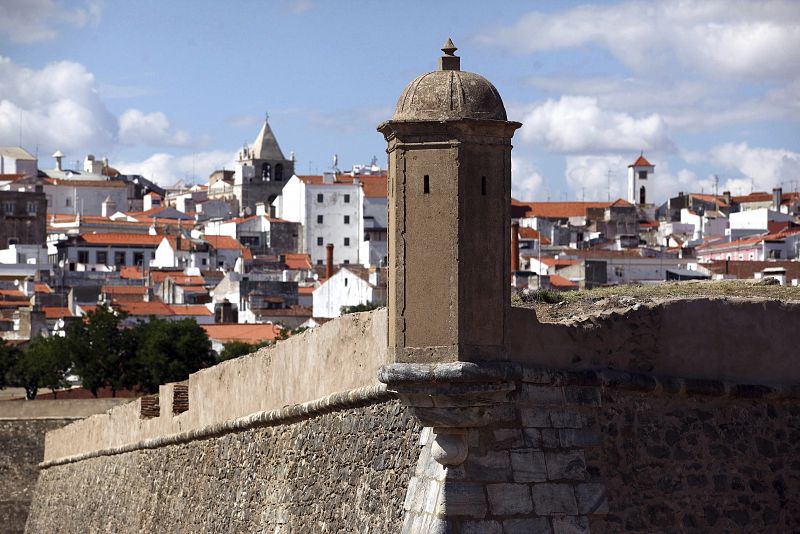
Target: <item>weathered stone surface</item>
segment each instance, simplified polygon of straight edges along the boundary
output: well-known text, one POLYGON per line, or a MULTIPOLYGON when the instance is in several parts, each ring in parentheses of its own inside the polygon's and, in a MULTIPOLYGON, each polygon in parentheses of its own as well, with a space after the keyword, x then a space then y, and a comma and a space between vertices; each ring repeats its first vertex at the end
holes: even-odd
POLYGON ((530 488, 524 484, 517 484, 505 483, 503 484, 491 484, 487 485, 487 490, 490 508, 491 512, 495 515, 502 516, 530 513, 533 509, 531 498, 530 488))
POLYGON ((534 485, 532 493, 536 514, 542 516, 558 514, 568 514, 573 515, 577 514, 577 506, 572 486, 567 484, 557 483, 544 483, 534 485))
POLYGON ((398 532, 403 521, 403 505, 407 485, 418 456, 418 427, 400 403, 391 401, 370 406, 341 410, 285 425, 254 429, 174 446, 94 458, 75 463, 57 466, 42 471, 28 522, 27 532, 334 532, 398 532))
POLYGON ((547 470, 543 451, 534 449, 517 449, 510 452, 511 461, 514 481, 519 482, 541 482, 547 480, 547 470))
POLYGON ((15 534, 23 532, 35 486, 38 472, 37 464, 44 458, 44 437, 46 432, 69 423, 70 419, 9 419, 0 421, 0 526, 0 530, 6 533, 15 534))
POLYGON ((517 519, 510 519, 503 522, 503 534, 550 534, 552 531, 549 520, 546 518, 521 518, 517 519))
POLYGON ((547 475, 550 480, 583 480, 585 477, 585 459, 582 451, 570 451, 566 452, 546 452, 547 475))

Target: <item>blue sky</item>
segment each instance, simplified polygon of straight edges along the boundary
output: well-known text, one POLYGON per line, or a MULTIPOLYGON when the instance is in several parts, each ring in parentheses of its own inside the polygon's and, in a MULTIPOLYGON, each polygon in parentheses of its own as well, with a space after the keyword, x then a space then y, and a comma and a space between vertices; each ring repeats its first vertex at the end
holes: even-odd
POLYGON ((622 197, 627 165, 642 151, 656 165, 657 197, 680 191, 713 191, 712 174, 719 176, 719 192, 800 188, 800 5, 796 2, 605 2, 597 3, 463 2, 324 2, 309 0, 262 2, 206 2, 3 0, 0 4, 0 144, 18 145, 21 126, 23 146, 39 153, 42 167, 51 166, 50 154, 60 148, 71 162, 91 152, 126 172, 139 172, 167 184, 181 177, 203 181, 214 167, 231 166, 237 148, 254 138, 266 111, 285 154, 296 152, 299 173, 322 172, 337 152, 341 167, 368 162, 374 155, 385 166, 384 141, 374 127, 389 116, 404 85, 418 74, 435 68, 440 46, 449 35, 459 48, 463 69, 481 73, 498 87, 512 119, 525 123, 514 139, 514 195, 527 200, 622 197))

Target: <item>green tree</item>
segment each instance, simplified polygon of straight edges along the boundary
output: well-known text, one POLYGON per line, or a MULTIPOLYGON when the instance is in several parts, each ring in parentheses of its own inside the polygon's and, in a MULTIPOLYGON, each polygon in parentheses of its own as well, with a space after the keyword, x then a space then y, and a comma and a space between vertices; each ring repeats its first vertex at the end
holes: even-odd
POLYGON ((71 364, 68 352, 66 348, 67 340, 59 336, 54 337, 37 337, 32 339, 21 352, 11 373, 13 382, 17 385, 24 387, 26 391, 26 398, 32 400, 36 397, 39 388, 44 387, 50 388, 55 395, 57 390, 66 386, 65 377, 71 364))
POLYGON ((177 321, 168 321, 151 317, 149 321, 140 323, 135 329, 137 349, 135 354, 137 383, 143 392, 156 393, 160 384, 185 380, 190 373, 214 364, 215 360, 210 341, 205 330, 192 319, 184 319, 177 321))
POLYGON ((235 358, 252 353, 263 347, 270 345, 270 341, 266 340, 259 343, 250 343, 239 341, 232 341, 225 343, 222 350, 217 357, 217 361, 220 362, 235 358))
POLYGON ((372 302, 367 302, 365 303, 361 303, 357 305, 346 306, 342 306, 340 309, 342 315, 359 312, 369 311, 376 309, 380 306, 372 302))
POLYGON ((106 305, 102 305, 87 314, 86 322, 73 323, 67 331, 67 350, 75 366, 74 370, 81 378, 83 386, 89 390, 96 398, 101 387, 111 387, 113 397, 118 390, 134 385, 133 360, 136 339, 132 332, 121 328, 122 321, 126 318, 125 314, 106 305))
POLYGON ((17 363, 19 356, 19 350, 15 347, 9 344, 4 340, 0 340, 0 389, 10 386, 12 381, 12 375, 17 363))

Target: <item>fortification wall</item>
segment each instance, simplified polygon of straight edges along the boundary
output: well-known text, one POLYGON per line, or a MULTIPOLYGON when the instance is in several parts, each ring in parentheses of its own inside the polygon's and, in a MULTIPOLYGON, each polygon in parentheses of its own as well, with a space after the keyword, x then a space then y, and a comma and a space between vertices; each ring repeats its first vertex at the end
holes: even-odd
POLYGON ((46 456, 27 531, 38 532, 62 523, 66 531, 201 531, 344 531, 489 533, 524 532, 631 532, 791 531, 800 529, 800 509, 791 496, 799 493, 800 369, 791 327, 800 323, 798 304, 704 299, 636 307, 567 324, 539 324, 531 310, 513 309, 509 361, 398 364, 386 352, 386 314, 384 310, 344 317, 273 347, 192 375, 187 384, 164 385, 158 397, 141 400, 47 434, 46 456))
POLYGON ((188 409, 179 412, 174 410, 175 384, 161 385, 154 416, 142 417, 142 399, 117 408, 106 414, 95 416, 48 434, 44 461, 85 454, 99 450, 124 447, 145 441, 183 433, 204 433, 227 422, 246 417, 254 413, 267 412, 325 397, 332 394, 377 385, 376 370, 389 361, 386 345, 386 310, 348 315, 247 356, 228 361, 190 375, 188 382, 188 409))
POLYGON ((346 403, 331 413, 307 412, 298 421, 296 412, 286 411, 288 419, 274 418, 276 424, 168 446, 95 457, 53 467, 43 470, 27 526, 27 532, 175 532, 208 533, 269 532, 398 532, 406 486, 416 460, 419 428, 404 407, 384 394, 384 399, 362 407, 346 407, 346 403))
POLYGON ((42 461, 44 454, 45 433, 73 422, 77 419, 106 410, 123 402, 118 399, 95 399, 93 400, 42 400, 38 401, 10 400, 0 401, 0 522, 3 532, 14 534, 23 532, 31 500, 33 496, 39 470, 38 464, 42 461))

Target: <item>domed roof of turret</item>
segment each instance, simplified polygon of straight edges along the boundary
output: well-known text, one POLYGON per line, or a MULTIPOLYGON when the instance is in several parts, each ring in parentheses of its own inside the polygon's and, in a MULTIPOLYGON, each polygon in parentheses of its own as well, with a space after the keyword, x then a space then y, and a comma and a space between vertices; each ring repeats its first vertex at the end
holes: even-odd
POLYGON ((460 70, 460 58, 454 55, 456 49, 450 38, 442 49, 445 54, 439 61, 440 69, 417 77, 403 91, 398 101, 392 121, 456 120, 463 118, 507 121, 506 111, 497 89, 485 78, 477 74, 460 70))

